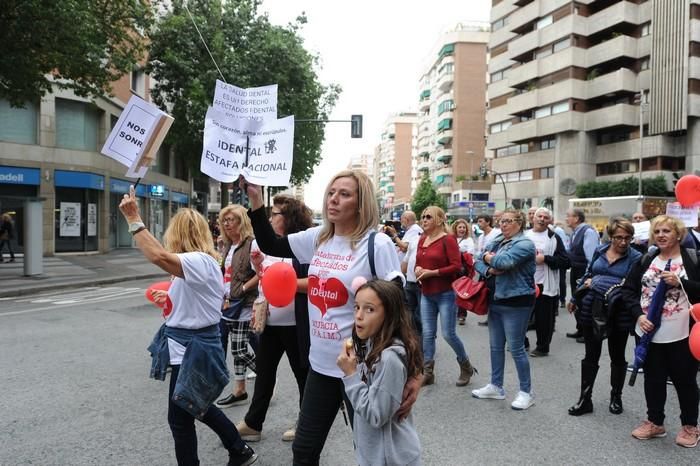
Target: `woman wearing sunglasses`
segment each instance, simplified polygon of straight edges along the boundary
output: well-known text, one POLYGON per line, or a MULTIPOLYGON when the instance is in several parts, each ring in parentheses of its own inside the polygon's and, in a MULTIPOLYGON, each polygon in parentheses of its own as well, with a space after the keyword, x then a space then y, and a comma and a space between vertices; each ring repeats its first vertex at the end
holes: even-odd
POLYGON ((437 329, 437 320, 439 314, 443 338, 455 352, 460 369, 460 373, 456 383, 457 386, 464 386, 468 384, 474 371, 463 344, 456 332, 456 313, 455 296, 451 285, 461 268, 461 262, 459 248, 453 235, 449 234, 444 211, 436 206, 429 206, 423 212, 421 217, 423 232, 417 246, 415 274, 418 282, 421 286, 421 299, 420 308, 422 324, 424 363, 423 385, 434 384, 435 344, 437 329))
POLYGON ((536 249, 533 242, 523 234, 526 220, 522 212, 512 209, 506 209, 500 220, 501 236, 495 239, 477 259, 475 268, 487 281, 489 292, 489 322, 490 352, 492 372, 490 383, 479 389, 471 391, 473 396, 480 399, 505 399, 505 391, 503 385, 505 358, 505 345, 507 341, 518 374, 520 390, 511 405, 514 410, 524 410, 533 405, 529 360, 525 348, 525 339, 529 318, 535 302, 535 286, 534 282, 536 249))

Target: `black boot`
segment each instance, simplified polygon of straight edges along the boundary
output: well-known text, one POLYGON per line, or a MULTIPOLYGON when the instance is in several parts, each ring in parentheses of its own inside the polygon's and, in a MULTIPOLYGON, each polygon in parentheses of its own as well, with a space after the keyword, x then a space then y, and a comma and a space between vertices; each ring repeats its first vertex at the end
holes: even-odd
POLYGON ((625 382, 626 374, 626 368, 627 364, 617 366, 611 363, 611 375, 610 379, 611 385, 611 393, 609 411, 613 414, 621 414, 623 411, 622 398, 621 400, 622 390, 625 382))
POLYGON ((591 397, 595 380, 598 370, 598 366, 581 361, 581 391, 580 398, 577 403, 568 410, 569 415, 575 416, 579 416, 593 411, 593 407, 591 397))

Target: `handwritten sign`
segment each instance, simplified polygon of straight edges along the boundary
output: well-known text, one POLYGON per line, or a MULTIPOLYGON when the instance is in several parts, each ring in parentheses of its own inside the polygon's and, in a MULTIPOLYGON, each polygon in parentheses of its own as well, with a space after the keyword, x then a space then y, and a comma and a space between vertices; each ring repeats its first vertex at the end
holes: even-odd
POLYGON ((79 237, 81 234, 80 230, 81 228, 81 203, 65 202, 60 202, 60 219, 59 236, 64 237, 79 237))
POLYGON ((698 212, 699 208, 698 206, 686 208, 682 207, 680 203, 676 202, 668 203, 666 209, 666 215, 674 217, 679 219, 684 223, 686 227, 693 228, 698 226, 698 212))
POLYGON ((205 118, 204 142, 200 166, 201 172, 220 182, 233 182, 241 175, 252 183, 270 186, 288 186, 291 175, 294 131, 294 117, 290 116, 279 120, 265 121, 258 121, 250 119, 228 118, 222 113, 210 107, 205 118))
POLYGON ((132 96, 102 148, 101 153, 128 167, 126 176, 132 178, 143 177, 150 166, 155 163, 157 152, 174 119, 154 105, 136 96, 132 96))
POLYGON ((634 239, 639 240, 649 240, 650 221, 644 221, 642 222, 637 222, 632 224, 635 231, 634 235, 634 239))
POLYGON ((218 80, 217 79, 213 104, 214 109, 220 111, 230 118, 242 118, 253 119, 258 121, 277 120, 277 112, 278 88, 277 84, 244 89, 218 80))

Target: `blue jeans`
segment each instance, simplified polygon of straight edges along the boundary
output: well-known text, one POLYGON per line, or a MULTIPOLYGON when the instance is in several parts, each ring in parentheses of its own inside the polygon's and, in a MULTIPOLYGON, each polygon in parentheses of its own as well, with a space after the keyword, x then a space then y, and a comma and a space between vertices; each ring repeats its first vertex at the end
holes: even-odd
POLYGON ((444 340, 451 346, 457 357, 458 362, 462 362, 468 359, 464 346, 462 342, 456 333, 456 308, 454 292, 450 290, 444 292, 431 295, 422 295, 421 300, 420 307, 422 322, 423 349, 425 362, 433 361, 435 356, 438 313, 440 315, 441 329, 444 340))
MULTIPOLYGON (((174 365, 172 369, 169 387, 168 422, 170 426, 175 445, 176 458, 179 466, 199 465, 197 451, 197 440, 194 417, 174 403, 172 399, 180 369, 180 365, 174 365)), ((235 426, 217 406, 211 405, 201 421, 214 431, 219 437, 226 449, 237 451, 242 449, 245 445, 235 426)))
POLYGON ((532 307, 514 307, 506 305, 493 304, 489 305, 488 325, 490 340, 490 351, 492 372, 491 377, 491 383, 499 387, 503 387, 505 356, 505 345, 507 341, 516 367, 520 384, 520 391, 530 394, 531 386, 530 366, 524 343, 530 315, 532 307))

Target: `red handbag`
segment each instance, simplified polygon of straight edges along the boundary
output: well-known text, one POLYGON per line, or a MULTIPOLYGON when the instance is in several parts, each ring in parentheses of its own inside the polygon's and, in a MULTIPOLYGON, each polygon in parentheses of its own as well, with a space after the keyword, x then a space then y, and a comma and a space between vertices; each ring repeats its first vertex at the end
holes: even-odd
POLYGON ((467 276, 456 279, 452 284, 452 288, 455 293, 455 301, 457 306, 467 310, 478 315, 486 315, 488 311, 488 289, 485 281, 476 281, 467 276))

